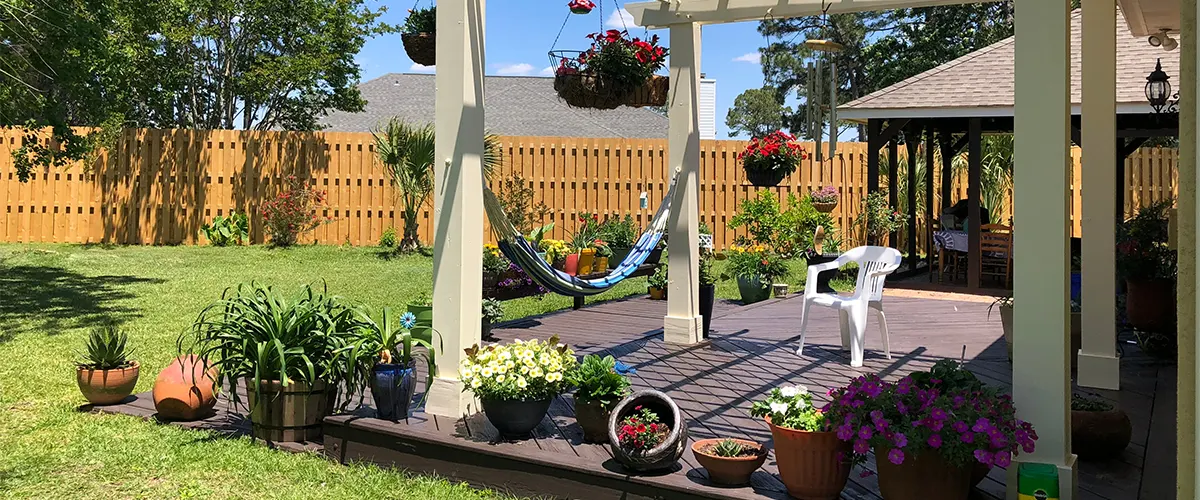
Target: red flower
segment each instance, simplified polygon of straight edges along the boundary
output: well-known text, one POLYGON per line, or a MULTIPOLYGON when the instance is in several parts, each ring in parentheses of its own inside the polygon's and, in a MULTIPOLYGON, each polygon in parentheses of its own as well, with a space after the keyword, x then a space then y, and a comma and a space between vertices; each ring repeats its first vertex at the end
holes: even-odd
POLYGON ((644 425, 640 425, 637 427, 637 431, 638 433, 642 433, 646 432, 646 426, 644 425))

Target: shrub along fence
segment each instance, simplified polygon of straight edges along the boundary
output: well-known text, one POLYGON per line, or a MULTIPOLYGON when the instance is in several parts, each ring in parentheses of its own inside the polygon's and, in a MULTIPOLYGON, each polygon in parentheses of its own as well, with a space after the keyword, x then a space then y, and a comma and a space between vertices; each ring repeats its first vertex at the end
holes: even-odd
MULTIPOLYGON (((374 245, 385 229, 403 225, 397 194, 375 154, 372 136, 368 133, 165 130, 126 130, 112 148, 100 152, 90 164, 36 171, 28 184, 17 181, 10 152, 21 146, 22 134, 13 130, 0 130, 0 241, 141 244, 187 244, 203 242, 197 231, 209 219, 235 211, 250 213, 252 242, 264 242, 259 205, 275 196, 289 175, 308 180, 329 194, 324 216, 334 219, 301 239, 326 244, 374 245)), ((550 210, 545 222, 555 221, 553 237, 563 238, 573 230, 578 213, 591 212, 602 217, 632 215, 640 224, 650 220, 669 184, 665 139, 502 137, 503 166, 492 182, 494 188, 515 172, 535 191, 534 202, 544 203, 550 210)), ((826 184, 839 188, 842 198, 833 215, 845 248, 862 240, 851 227, 866 189, 866 146, 860 143, 841 143, 837 157, 819 163, 810 158, 774 191, 784 204, 789 193, 802 196, 826 184)), ((730 244, 738 234, 726 226, 742 202, 758 191, 748 183, 737 159, 744 141, 702 141, 699 216, 713 231, 718 248, 730 244)), ((1127 209, 1174 194, 1176 151, 1148 148, 1132 155, 1127 162, 1127 209)), ((426 244, 432 240, 432 205, 420 214, 420 236, 426 244)), ((1079 193, 1074 187, 1072 234, 1079 236, 1079 193)), ((965 177, 955 175, 954 197, 966 196, 965 177)), ((1074 186, 1079 186, 1078 149, 1074 157, 1074 186)), ((926 236, 918 230, 921 247, 926 236)))

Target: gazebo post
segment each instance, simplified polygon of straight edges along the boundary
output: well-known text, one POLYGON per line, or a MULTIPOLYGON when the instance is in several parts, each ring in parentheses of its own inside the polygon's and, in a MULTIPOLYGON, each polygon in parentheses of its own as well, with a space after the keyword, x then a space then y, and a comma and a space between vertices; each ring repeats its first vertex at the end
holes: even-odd
POLYGON ((982 125, 980 117, 968 118, 968 211, 966 228, 968 236, 968 275, 967 280, 969 288, 978 289, 981 285, 981 273, 982 269, 980 228, 985 224, 981 216, 981 205, 982 125))
POLYGON ((1118 390, 1120 383, 1120 362, 1116 355, 1116 316, 1114 300, 1116 294, 1115 263, 1116 199, 1107 195, 1124 187, 1117 184, 1117 162, 1124 162, 1123 156, 1111 157, 1112 152, 1119 151, 1116 136, 1116 6, 1114 0, 1086 0, 1082 23, 1082 77, 1088 84, 1083 87, 1081 120, 1082 160, 1082 192, 1089 195, 1082 199, 1082 234, 1086 242, 1082 247, 1082 285, 1089 293, 1081 294, 1082 308, 1087 314, 1081 314, 1081 350, 1071 356, 1078 355, 1078 384, 1082 386, 1118 390))
MULTIPOLYGON (((894 210, 898 210, 898 141, 896 135, 892 135, 888 142, 888 204, 894 210)), ((889 235, 888 246, 894 247, 898 247, 898 231, 892 231, 889 235)), ((891 128, 891 122, 888 127, 891 128)))
POLYGON ((933 277, 933 242, 931 229, 935 220, 934 185, 935 156, 934 152, 935 144, 935 134, 933 122, 929 121, 926 126, 925 135, 925 150, 926 156, 925 160, 926 170, 925 174, 926 218, 925 222, 926 244, 925 248, 927 261, 927 267, 931 282, 933 277))
POLYGON ((698 101, 701 40, 700 25, 695 23, 670 25, 671 58, 669 71, 671 83, 669 121, 669 156, 667 178, 679 175, 668 226, 668 264, 669 274, 667 315, 664 319, 664 341, 681 344, 695 344, 702 338, 699 302, 699 282, 698 184, 700 156, 698 101))
POLYGON ((1200 55, 1200 33, 1198 21, 1200 7, 1194 2, 1180 2, 1181 15, 1180 58, 1180 94, 1188 97, 1179 103, 1179 144, 1177 222, 1178 275, 1177 280, 1177 327, 1178 349, 1177 394, 1177 500, 1196 499, 1200 493, 1196 479, 1200 472, 1200 464, 1197 460, 1197 452, 1200 448, 1200 435, 1197 431, 1197 416, 1198 402, 1196 391, 1200 384, 1196 357, 1200 349, 1200 337, 1197 333, 1197 247, 1200 243, 1197 231, 1198 194, 1197 189, 1197 161, 1200 150, 1200 129, 1197 125, 1197 117, 1200 113, 1200 81, 1198 62, 1200 55))
POLYGON ((482 298, 482 256, 484 211, 482 206, 484 138, 484 13, 486 0, 449 0, 440 3, 437 17, 436 134, 434 223, 435 227, 433 287, 435 346, 441 345, 435 357, 440 370, 429 392, 426 413, 457 418, 467 413, 472 397, 465 392, 457 370, 465 349, 481 341, 480 305, 482 298))
POLYGON ((1068 322, 1068 196, 1067 171, 1070 142, 1070 9, 1067 0, 1016 0, 1015 115, 1014 221, 1019 233, 1015 238, 1013 394, 1019 417, 1033 424, 1039 436, 1035 452, 1021 455, 1008 470, 1007 482, 1008 499, 1016 499, 1018 462, 1050 463, 1058 468, 1061 500, 1075 499, 1077 476, 1070 438, 1070 376, 1068 322))
POLYGON ((917 232, 916 227, 917 219, 916 215, 918 211, 916 193, 917 186, 916 169, 919 143, 921 135, 921 127, 920 123, 913 123, 905 135, 907 154, 907 200, 908 240, 907 244, 908 256, 908 268, 910 272, 916 269, 918 260, 917 251, 917 232))

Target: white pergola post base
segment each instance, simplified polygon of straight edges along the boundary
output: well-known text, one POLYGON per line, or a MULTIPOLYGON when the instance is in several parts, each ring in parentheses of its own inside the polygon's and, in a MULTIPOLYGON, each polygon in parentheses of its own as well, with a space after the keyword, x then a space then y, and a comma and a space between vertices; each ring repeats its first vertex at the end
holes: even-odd
POLYGON ((1120 362, 1116 355, 1116 313, 1114 299, 1116 295, 1115 260, 1117 161, 1124 161, 1116 152, 1116 0, 1084 0, 1082 36, 1082 79, 1087 82, 1082 91, 1082 190, 1084 194, 1082 209, 1082 287, 1081 344, 1078 360, 1077 382, 1080 386, 1118 390, 1120 383, 1120 362))
POLYGON ((674 24, 670 28, 670 61, 669 126, 668 177, 679 175, 668 226, 668 266, 669 274, 667 315, 664 319, 664 342, 680 344, 695 344, 703 337, 701 317, 699 313, 699 246, 698 185, 700 154, 698 114, 698 101, 701 39, 699 24, 674 24))
POLYGON ((481 342, 482 256, 484 211, 482 206, 484 135, 484 104, 483 100, 485 0, 447 0, 439 3, 437 21, 435 199, 434 214, 435 227, 433 289, 435 344, 439 349, 435 356, 440 372, 429 391, 426 413, 450 417, 462 417, 473 400, 458 378, 458 367, 465 349, 481 342))

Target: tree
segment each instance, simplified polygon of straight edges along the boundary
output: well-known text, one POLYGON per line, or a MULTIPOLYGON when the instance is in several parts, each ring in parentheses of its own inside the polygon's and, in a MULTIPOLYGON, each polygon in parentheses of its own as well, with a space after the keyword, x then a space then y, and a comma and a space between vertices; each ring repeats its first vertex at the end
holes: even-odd
POLYGON ((783 127, 784 116, 791 114, 790 108, 782 106, 774 89, 767 87, 746 90, 735 99, 734 104, 727 113, 726 124, 730 131, 731 136, 736 137, 742 133, 748 134, 751 138, 762 137, 783 127))

